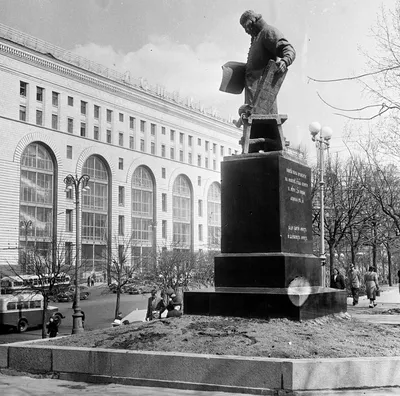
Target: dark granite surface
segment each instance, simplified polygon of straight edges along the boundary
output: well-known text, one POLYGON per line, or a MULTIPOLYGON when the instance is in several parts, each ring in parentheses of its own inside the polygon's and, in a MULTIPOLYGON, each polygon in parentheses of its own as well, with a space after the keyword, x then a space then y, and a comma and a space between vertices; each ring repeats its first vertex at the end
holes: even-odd
POLYGON ((290 290, 281 288, 280 290, 270 290, 266 289, 262 292, 253 291, 248 293, 237 290, 227 291, 223 292, 219 291, 209 291, 185 292, 184 297, 184 314, 220 316, 248 317, 264 319, 277 318, 286 318, 294 320, 298 320, 311 319, 334 313, 345 312, 347 308, 347 295, 346 291, 339 291, 335 289, 321 288, 309 288, 308 291, 299 291, 297 294, 295 289, 290 290))
POLYGON ((222 253, 288 252, 305 253, 312 253, 311 203, 310 180, 310 169, 277 153, 268 153, 263 156, 257 155, 252 157, 248 156, 240 160, 222 162, 222 233, 221 248, 222 253))
POLYGON ((215 258, 215 289, 184 292, 184 312, 188 314, 266 318, 283 317, 295 320, 310 319, 347 310, 346 292, 321 287, 321 264, 319 259, 312 254, 312 236, 311 175, 310 168, 300 161, 289 157, 284 152, 256 153, 227 157, 222 164, 222 201, 221 254, 215 258))
POLYGON ((279 254, 269 253, 271 254, 221 254, 215 258, 215 286, 236 287, 288 287, 290 283, 297 277, 301 277, 307 280, 308 284, 314 286, 320 285, 321 271, 320 260, 316 257, 312 255, 288 254, 283 253, 279 254))

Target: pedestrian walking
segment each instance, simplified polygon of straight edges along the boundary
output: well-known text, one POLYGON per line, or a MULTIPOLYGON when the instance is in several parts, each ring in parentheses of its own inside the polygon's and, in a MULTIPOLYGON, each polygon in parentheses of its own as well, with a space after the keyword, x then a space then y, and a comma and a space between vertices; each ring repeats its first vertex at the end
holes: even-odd
POLYGON ((330 286, 331 288, 340 289, 345 289, 345 281, 344 276, 338 272, 340 271, 336 268, 333 269, 333 274, 331 277, 331 281, 330 286))
POLYGON ((87 281, 87 286, 90 287, 91 285, 91 276, 88 276, 87 281))
POLYGON ((378 276, 374 267, 370 266, 364 277, 364 279, 366 287, 367 299, 368 297, 370 301, 369 308, 373 308, 377 305, 376 300, 377 292, 379 295, 379 287, 378 276))
POLYGON ((49 338, 53 338, 57 336, 58 332, 58 325, 52 316, 51 316, 47 325, 47 333, 49 337, 49 338))
POLYGON ((349 284, 353 299, 353 306, 357 305, 359 301, 359 291, 361 283, 361 277, 360 273, 356 268, 354 263, 351 263, 349 272, 348 277, 349 284))

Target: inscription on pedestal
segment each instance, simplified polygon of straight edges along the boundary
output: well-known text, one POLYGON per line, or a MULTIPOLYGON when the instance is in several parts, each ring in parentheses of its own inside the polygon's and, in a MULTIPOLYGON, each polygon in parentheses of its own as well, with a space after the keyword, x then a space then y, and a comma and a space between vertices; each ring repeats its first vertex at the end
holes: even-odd
POLYGON ((281 197, 283 206, 282 215, 283 213, 281 228, 283 244, 284 250, 306 253, 311 252, 312 235, 311 212, 311 204, 310 181, 311 176, 309 168, 298 163, 282 159, 280 165, 281 197))

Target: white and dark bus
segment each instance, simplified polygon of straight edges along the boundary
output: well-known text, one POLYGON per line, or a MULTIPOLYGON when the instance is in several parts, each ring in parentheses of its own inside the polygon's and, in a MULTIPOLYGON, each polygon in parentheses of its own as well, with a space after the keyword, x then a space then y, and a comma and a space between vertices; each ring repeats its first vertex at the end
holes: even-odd
MULTIPOLYGON (((6 294, 0 296, 0 328, 7 329, 12 328, 19 332, 25 332, 30 327, 37 327, 42 325, 42 318, 44 306, 43 301, 43 295, 36 293, 20 293, 16 294, 6 294)), ((47 306, 46 317, 45 323, 47 323, 50 317, 53 317, 60 325, 62 319, 64 316, 59 312, 57 307, 51 306, 47 306)))
MULTIPOLYGON (((18 275, 3 277, 0 281, 0 290, 1 294, 12 294, 27 291, 31 292, 37 289, 45 287, 49 287, 51 282, 53 282, 53 275, 49 274, 50 275, 18 275)), ((54 286, 63 287, 68 288, 70 284, 71 279, 69 275, 63 273, 56 275, 56 279, 54 281, 54 286)))

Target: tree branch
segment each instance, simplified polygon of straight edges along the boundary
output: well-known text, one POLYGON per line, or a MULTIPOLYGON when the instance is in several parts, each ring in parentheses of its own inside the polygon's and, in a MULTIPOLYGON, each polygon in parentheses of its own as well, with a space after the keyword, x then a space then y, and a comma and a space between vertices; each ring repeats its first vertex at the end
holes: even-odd
POLYGON ((398 69, 400 68, 400 65, 396 66, 389 67, 376 71, 363 74, 357 76, 340 78, 336 79, 325 79, 327 80, 321 79, 316 79, 309 76, 307 76, 308 80, 311 81, 321 83, 328 83, 346 81, 357 80, 366 77, 374 75, 393 70, 398 69))

